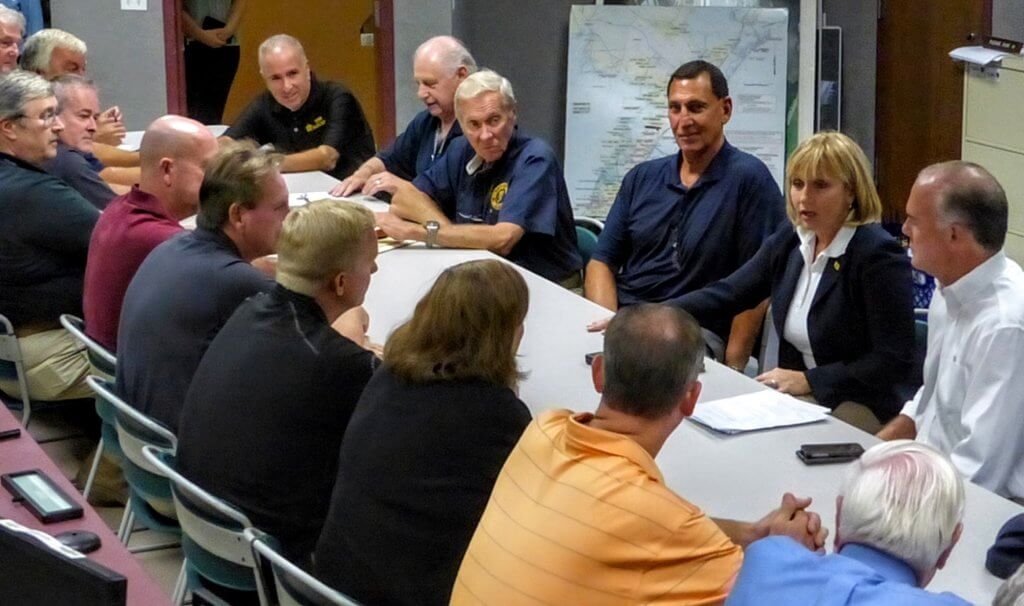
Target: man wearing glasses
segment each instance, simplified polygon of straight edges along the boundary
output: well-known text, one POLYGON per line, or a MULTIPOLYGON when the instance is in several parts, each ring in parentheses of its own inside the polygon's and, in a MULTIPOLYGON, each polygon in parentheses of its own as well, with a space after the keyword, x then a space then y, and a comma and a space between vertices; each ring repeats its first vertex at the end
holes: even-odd
POLYGON ((25 17, 20 13, 0 4, 0 76, 17 69, 20 52, 20 48, 25 28, 25 17))
MULTIPOLYGON (((84 350, 59 324, 59 315, 66 313, 81 315, 83 278, 90 236, 100 212, 74 190, 39 167, 43 162, 54 157, 63 125, 57 115, 57 103, 50 84, 40 76, 26 71, 15 71, 0 80, 0 205, 0 312, 12 323, 19 338, 27 376, 29 394, 32 399, 58 400, 88 397, 91 393, 84 380, 90 369, 84 350)), ((17 384, 12 381, 0 381, 0 388, 9 393, 18 393, 17 384)))

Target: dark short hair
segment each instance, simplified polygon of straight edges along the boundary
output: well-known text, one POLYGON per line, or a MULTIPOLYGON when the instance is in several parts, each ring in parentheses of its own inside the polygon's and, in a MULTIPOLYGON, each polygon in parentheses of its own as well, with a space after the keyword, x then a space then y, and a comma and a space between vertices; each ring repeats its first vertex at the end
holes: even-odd
POLYGON ((207 165, 199 194, 200 203, 196 220, 197 226, 211 230, 221 229, 227 221, 231 204, 238 203, 247 208, 254 208, 262 195, 264 180, 278 170, 283 155, 260 148, 251 140, 225 141, 220 144, 219 151, 207 165))
POLYGON ((666 95, 669 94, 672 84, 675 80, 693 79, 698 77, 702 74, 707 73, 710 80, 712 92, 719 100, 729 96, 728 82, 721 70, 716 66, 704 60, 695 60, 683 64, 673 72, 666 87, 666 95))
POLYGON ((930 166, 921 172, 937 174, 944 182, 939 195, 940 215, 948 219, 964 223, 975 239, 986 251, 994 253, 1002 249, 1008 227, 1008 203, 1006 193, 994 176, 977 163, 955 160, 930 166))
POLYGON ((662 304, 639 304, 622 309, 612 319, 605 334, 604 345, 604 373, 603 402, 612 408, 630 414, 650 419, 662 417, 677 405, 689 385, 703 370, 705 344, 699 325, 690 314, 680 308, 662 304))

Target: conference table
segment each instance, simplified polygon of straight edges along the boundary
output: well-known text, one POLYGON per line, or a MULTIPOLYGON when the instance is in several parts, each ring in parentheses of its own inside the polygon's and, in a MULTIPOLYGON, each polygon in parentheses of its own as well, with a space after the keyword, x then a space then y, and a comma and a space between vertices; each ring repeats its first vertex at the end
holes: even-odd
MULTIPOLYGON (((86 557, 127 578, 127 605, 132 606, 159 606, 172 603, 170 598, 159 584, 151 578, 138 561, 119 541, 114 533, 30 435, 24 428, 18 438, 0 441, 0 474, 4 474, 32 469, 39 469, 55 482, 61 490, 83 508, 85 514, 82 518, 47 524, 40 522, 23 504, 13 502, 11 494, 4 489, 0 489, 0 518, 10 519, 26 527, 43 531, 52 535, 71 530, 86 530, 97 534, 101 540, 101 547, 86 557)), ((0 402, 0 431, 21 427, 19 420, 0 402)), ((5 572, 0 571, 0 580, 5 572)))
MULTIPOLYGON (((716 433, 686 421, 669 438, 656 459, 668 486, 712 516, 753 521, 779 505, 784 491, 813 498, 813 505, 834 538, 835 501, 846 465, 805 466, 794 453, 804 443, 856 442, 867 448, 878 442, 876 438, 829 416, 825 421, 806 425, 731 435, 716 433)), ((531 294, 519 356, 520 368, 528 374, 520 386, 520 396, 534 415, 549 409, 593 410, 598 402, 584 354, 601 350, 603 335, 586 333, 585 324, 608 316, 610 312, 551 282, 520 268, 531 294)), ((486 251, 425 248, 421 243, 381 253, 364 305, 370 316, 370 337, 381 344, 392 330, 410 317, 415 304, 445 268, 468 260, 500 258, 486 251)), ((989 604, 1001 581, 984 568, 985 554, 1002 524, 1024 508, 973 484, 968 484, 963 534, 944 569, 939 571, 927 589, 953 592, 975 603, 989 604)), ((702 379, 703 389, 699 403, 768 388, 708 358, 702 379)), ((285 175, 292 193, 325 192, 337 181, 322 172, 285 175)))

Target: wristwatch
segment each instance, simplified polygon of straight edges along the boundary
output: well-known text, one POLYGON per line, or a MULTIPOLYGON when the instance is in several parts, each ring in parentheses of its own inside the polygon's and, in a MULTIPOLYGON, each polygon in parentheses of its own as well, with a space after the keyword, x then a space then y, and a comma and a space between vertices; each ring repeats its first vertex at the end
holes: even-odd
POLYGON ((439 222, 431 220, 424 223, 424 226, 426 230, 426 246, 429 248, 433 248, 437 247, 437 237, 440 226, 439 222))

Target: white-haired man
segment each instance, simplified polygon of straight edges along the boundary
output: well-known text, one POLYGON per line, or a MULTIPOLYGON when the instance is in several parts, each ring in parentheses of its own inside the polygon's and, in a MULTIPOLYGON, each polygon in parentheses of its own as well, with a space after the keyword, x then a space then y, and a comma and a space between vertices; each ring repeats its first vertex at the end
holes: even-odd
POLYGON ((836 502, 835 554, 823 556, 786 537, 768 537, 752 544, 746 551, 744 563, 727 603, 731 606, 770 604, 777 606, 812 604, 825 605, 899 604, 903 606, 947 605, 960 606, 968 603, 950 593, 934 594, 922 590, 945 564, 961 533, 965 498, 962 478, 946 457, 930 447, 906 439, 875 445, 850 466, 836 502))
MULTIPOLYGON (((92 394, 84 380, 90 368, 84 349, 59 323, 59 316, 66 313, 81 315, 83 278, 90 236, 100 212, 66 184, 42 170, 39 165, 54 156, 63 126, 57 114, 57 103, 50 84, 38 75, 17 69, 0 79, 0 248, 0 311, 12 322, 19 337, 31 399, 58 400, 82 398, 92 394)), ((17 393, 17 383, 5 379, 0 385, 7 393, 17 393)))
MULTIPOLYGON (((54 80, 53 87, 58 103, 59 117, 65 128, 61 133, 56 156, 42 164, 46 171, 59 178, 72 187, 99 209, 104 209, 117 194, 101 177, 100 173, 105 167, 93 153, 99 113, 99 102, 97 90, 92 81, 69 73, 54 80)), ((127 188, 119 185, 120 193, 125 193, 127 188)))
POLYGON ((261 144, 271 144, 280 152, 286 154, 281 167, 282 172, 324 171, 339 179, 346 177, 373 154, 375 150, 372 133, 359 102, 347 88, 338 82, 321 81, 313 74, 301 43, 291 35, 279 34, 266 39, 259 47, 258 54, 260 71, 268 90, 252 101, 225 133, 225 137, 235 139, 250 138, 261 144))
POLYGON ((934 276, 939 283, 928 310, 929 331, 923 385, 898 415, 877 436, 883 439, 915 438, 948 454, 959 471, 971 481, 1007 498, 1024 499, 1024 444, 1020 429, 1024 424, 1024 354, 1024 272, 1003 250, 1008 224, 1008 198, 997 180, 980 165, 954 160, 922 169, 909 194, 903 231, 910 239, 913 266, 934 276))
POLYGON ((389 175, 375 177, 377 187, 393 194, 391 211, 378 215, 378 224, 388 235, 397 239, 426 241, 427 246, 487 249, 565 287, 580 287, 582 260, 578 252, 572 211, 562 170, 551 148, 541 140, 519 134, 516 129, 516 101, 510 82, 493 71, 481 70, 467 77, 455 92, 455 110, 465 137, 455 141, 445 157, 409 183, 389 175))
POLYGON ((360 190, 371 196, 381 188, 377 180, 385 171, 403 179, 411 180, 441 159, 454 139, 463 135, 455 115, 454 100, 455 92, 463 80, 477 69, 476 62, 462 43, 451 36, 436 36, 420 45, 413 56, 413 73, 417 86, 417 95, 427 108, 418 113, 391 145, 366 162, 331 191, 332 195, 347 196, 360 190))
MULTIPOLYGON (((48 80, 52 81, 64 75, 85 76, 87 68, 87 47, 84 41, 70 33, 59 29, 43 29, 30 36, 25 42, 21 57, 22 69, 36 72, 48 80)), ((96 154, 106 165, 123 167, 138 167, 138 154, 117 149, 124 139, 127 132, 120 107, 114 106, 102 112, 96 117, 97 131, 93 138, 96 144, 96 154)), ((132 185, 121 180, 117 183, 132 185)))
POLYGON ((18 12, 0 4, 0 77, 18 68, 19 53, 25 30, 25 16, 18 12))

